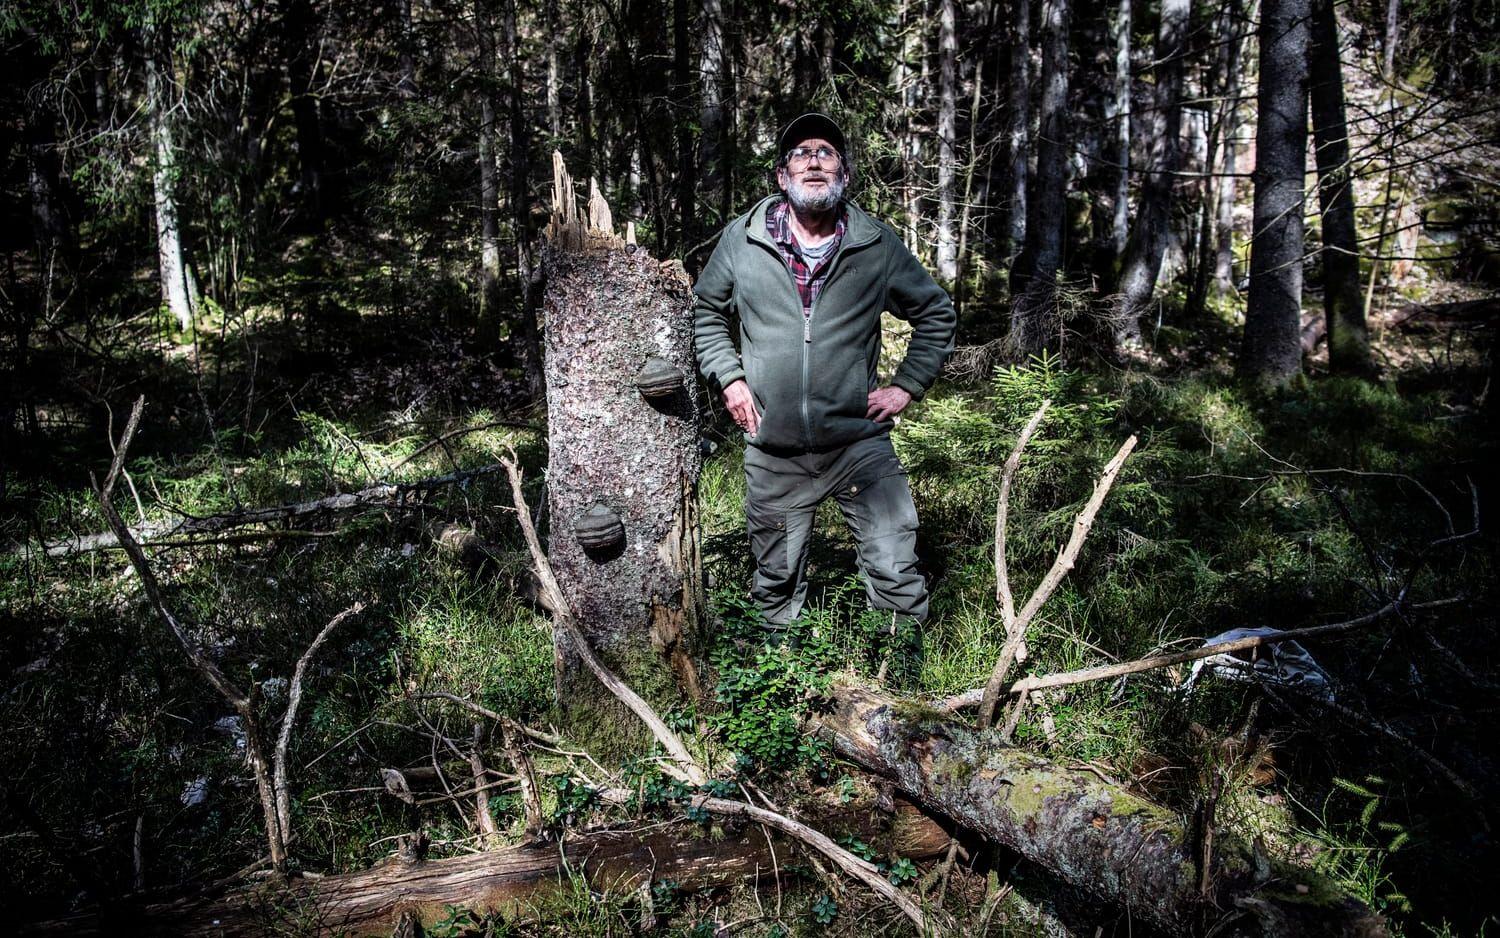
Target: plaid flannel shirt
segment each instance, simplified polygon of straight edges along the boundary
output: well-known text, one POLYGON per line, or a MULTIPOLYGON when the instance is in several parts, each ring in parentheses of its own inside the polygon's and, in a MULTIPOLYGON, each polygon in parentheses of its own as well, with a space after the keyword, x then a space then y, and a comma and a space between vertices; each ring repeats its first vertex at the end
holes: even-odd
POLYGON ((766 217, 767 230, 794 276, 802 304, 804 317, 808 317, 825 281, 830 262, 837 252, 846 228, 847 214, 841 210, 829 251, 815 267, 810 267, 801 254, 801 250, 791 229, 789 204, 784 199, 769 208, 766 217))

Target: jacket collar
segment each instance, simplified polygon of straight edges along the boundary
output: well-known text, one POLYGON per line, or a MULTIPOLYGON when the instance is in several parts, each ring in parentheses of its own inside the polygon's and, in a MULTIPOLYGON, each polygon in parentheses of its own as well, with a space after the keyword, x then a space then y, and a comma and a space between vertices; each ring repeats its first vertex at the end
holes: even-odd
MULTIPOLYGON (((840 247, 840 253, 852 248, 863 246, 874 241, 879 237, 880 229, 870 217, 854 202, 845 199, 846 219, 846 232, 840 247)), ((772 249, 776 249, 766 227, 766 216, 771 205, 784 197, 780 194, 766 196, 756 204, 747 215, 746 232, 747 237, 772 249)))

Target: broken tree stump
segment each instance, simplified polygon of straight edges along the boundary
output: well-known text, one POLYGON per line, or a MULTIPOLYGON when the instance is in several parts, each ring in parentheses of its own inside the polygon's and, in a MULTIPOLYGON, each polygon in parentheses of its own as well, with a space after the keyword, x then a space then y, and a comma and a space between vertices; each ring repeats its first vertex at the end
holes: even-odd
MULTIPOLYGON (((699 696, 699 627, 704 605, 695 490, 701 465, 696 370, 692 351, 689 282, 680 265, 660 263, 627 237, 616 236, 609 207, 592 181, 586 216, 581 211, 561 155, 554 152, 553 214, 540 252, 544 271, 544 364, 548 409, 548 558, 586 639, 611 669, 660 710, 699 696)), ((578 738, 619 753, 638 740, 636 724, 582 666, 564 630, 555 636, 557 697, 563 721, 578 738)))
POLYGON ((994 734, 980 733, 937 710, 895 700, 846 683, 835 686, 833 710, 812 719, 815 727, 838 754, 887 779, 921 807, 947 816, 959 827, 1001 844, 1069 883, 1177 933, 1196 933, 1205 925, 1237 910, 1253 916, 1263 935, 1368 938, 1389 935, 1383 919, 1318 873, 1274 860, 1224 834, 1215 837, 1208 876, 1203 876, 1201 846, 1177 814, 1087 772, 1073 770, 1003 743, 994 734))

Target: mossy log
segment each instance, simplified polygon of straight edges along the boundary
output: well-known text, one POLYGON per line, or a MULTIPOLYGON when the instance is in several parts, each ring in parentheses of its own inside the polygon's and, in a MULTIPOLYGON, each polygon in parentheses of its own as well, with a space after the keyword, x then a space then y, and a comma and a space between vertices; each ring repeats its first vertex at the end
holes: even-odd
MULTIPOLYGON (((699 694, 698 632, 703 602, 696 487, 700 466, 697 381, 692 351, 689 283, 680 265, 663 264, 614 230, 608 207, 594 186, 584 217, 560 155, 554 155, 554 212, 541 252, 545 281, 544 359, 549 425, 548 497, 549 517, 548 558, 585 637, 607 666, 660 710, 699 694)), ((558 699, 565 727, 604 757, 629 748, 622 739, 603 738, 637 724, 581 666, 564 630, 557 630, 558 699)))
MULTIPOLYGON (((404 917, 429 928, 449 914, 449 907, 472 911, 476 917, 498 914, 526 920, 546 911, 537 905, 553 895, 566 894, 574 877, 594 892, 632 893, 645 883, 672 881, 683 891, 698 891, 746 882, 770 885, 793 864, 802 864, 796 848, 774 832, 750 823, 714 832, 686 822, 637 830, 598 830, 568 835, 563 842, 524 844, 450 859, 410 862, 397 861, 356 873, 262 884, 214 897, 143 906, 115 903, 106 911, 24 926, 19 932, 34 935, 174 935, 255 936, 286 933, 390 936, 404 917)), ((947 831, 909 803, 900 803, 893 815, 865 806, 818 807, 809 821, 830 830, 863 839, 883 851, 922 860, 942 855, 951 840, 947 831)))
POLYGON ((816 729, 840 755, 893 782, 902 793, 926 809, 943 814, 960 827, 1006 846, 1071 884, 1177 933, 1195 933, 1230 914, 1243 913, 1266 936, 1386 936, 1385 920, 1317 873, 1276 861, 1221 831, 1214 836, 1205 876, 1202 839, 1178 815, 1087 772, 1072 770, 1003 743, 994 734, 977 732, 940 712, 891 699, 847 683, 835 687, 833 710, 815 718, 816 729))

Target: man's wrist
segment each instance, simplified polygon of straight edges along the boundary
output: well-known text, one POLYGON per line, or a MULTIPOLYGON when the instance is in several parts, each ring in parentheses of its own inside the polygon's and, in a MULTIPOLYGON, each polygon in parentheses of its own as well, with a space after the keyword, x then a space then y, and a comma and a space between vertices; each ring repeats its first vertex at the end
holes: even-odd
POLYGON ((899 388, 907 392, 913 402, 921 400, 925 392, 925 388, 909 376, 898 374, 890 382, 891 386, 899 388))

